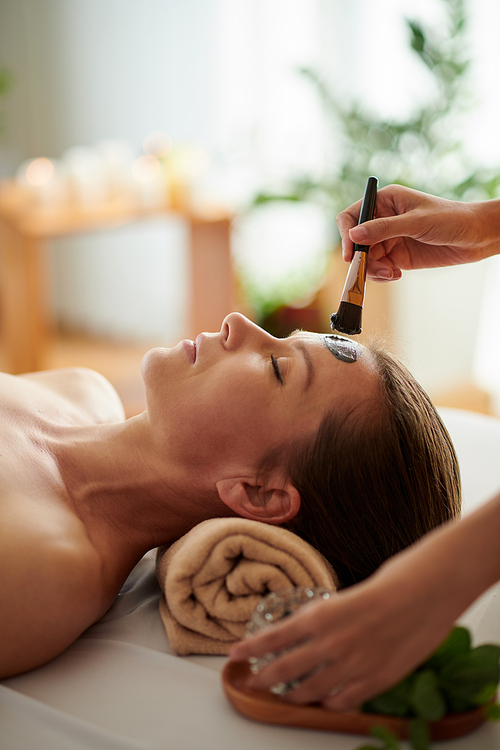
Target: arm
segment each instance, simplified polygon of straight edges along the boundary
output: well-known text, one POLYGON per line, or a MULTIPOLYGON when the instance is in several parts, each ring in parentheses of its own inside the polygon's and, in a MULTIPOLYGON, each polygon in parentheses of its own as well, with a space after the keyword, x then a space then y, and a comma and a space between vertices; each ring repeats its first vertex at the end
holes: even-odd
POLYGON ((391 185, 378 191, 375 220, 357 226, 360 202, 356 203, 338 215, 337 222, 341 234, 344 260, 351 261, 353 242, 371 246, 368 258, 368 276, 375 280, 384 281, 400 279, 402 270, 440 267, 477 261, 500 252, 500 199, 471 203, 447 200, 396 185, 391 185))
POLYGON ((236 645, 231 652, 231 659, 240 660, 300 644, 291 653, 275 661, 249 680, 248 687, 264 689, 277 683, 295 679, 317 667, 317 673, 286 696, 287 700, 299 703, 322 701, 327 707, 341 710, 355 706, 394 685, 431 654, 445 638, 460 614, 482 593, 500 578, 500 495, 463 520, 450 522, 429 534, 416 544, 385 563, 372 577, 326 601, 311 604, 285 622, 236 645))
POLYGON ((18 674, 42 665, 63 651, 91 624, 103 613, 103 605, 99 587, 101 578, 100 563, 95 552, 47 532, 42 514, 37 518, 31 507, 25 509, 38 522, 27 528, 12 514, 2 514, 2 529, 0 533, 0 637, 0 679, 18 674))

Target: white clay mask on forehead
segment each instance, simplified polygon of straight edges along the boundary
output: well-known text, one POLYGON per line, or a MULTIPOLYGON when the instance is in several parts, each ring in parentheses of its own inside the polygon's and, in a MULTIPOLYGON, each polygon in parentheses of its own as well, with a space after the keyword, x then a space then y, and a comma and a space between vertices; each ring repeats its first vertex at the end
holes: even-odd
POLYGON ((350 363, 356 362, 360 353, 360 349, 359 345, 351 340, 351 339, 333 334, 320 335, 323 345, 339 360, 343 362, 350 363))

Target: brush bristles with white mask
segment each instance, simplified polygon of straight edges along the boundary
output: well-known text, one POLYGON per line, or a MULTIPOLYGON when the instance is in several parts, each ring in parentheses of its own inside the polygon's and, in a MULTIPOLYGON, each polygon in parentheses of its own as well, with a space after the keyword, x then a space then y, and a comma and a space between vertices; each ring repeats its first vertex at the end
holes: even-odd
MULTIPOLYGON (((361 323, 366 284, 367 261, 369 246, 354 244, 354 250, 344 287, 338 311, 330 316, 330 323, 332 331, 336 330, 347 335, 354 335, 362 332, 361 323)), ((369 177, 366 184, 363 200, 359 217, 358 224, 373 219, 374 215, 378 182, 377 178, 369 177)))

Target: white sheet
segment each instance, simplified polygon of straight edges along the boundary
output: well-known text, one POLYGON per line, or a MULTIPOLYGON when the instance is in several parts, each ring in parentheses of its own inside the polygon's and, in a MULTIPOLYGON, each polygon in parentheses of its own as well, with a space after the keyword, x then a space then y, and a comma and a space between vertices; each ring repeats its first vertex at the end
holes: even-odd
MULTIPOLYGON (((38 670, 0 683, 0 749, 5 750, 185 750, 305 750, 350 750, 362 744, 362 738, 324 732, 274 727, 256 723, 239 716, 227 702, 222 691, 219 673, 225 661, 224 657, 178 657, 171 652, 158 612, 159 590, 154 577, 154 557, 150 552, 135 568, 109 612, 62 655, 38 670)), ((442 413, 456 446, 462 468, 465 513, 488 498, 500 487, 500 420, 448 409, 442 413)), ((475 632, 475 642, 500 641, 500 588, 496 585, 467 612, 464 621, 475 632)), ((500 746, 500 724, 488 724, 470 736, 443 744, 443 750, 498 750, 500 746)))

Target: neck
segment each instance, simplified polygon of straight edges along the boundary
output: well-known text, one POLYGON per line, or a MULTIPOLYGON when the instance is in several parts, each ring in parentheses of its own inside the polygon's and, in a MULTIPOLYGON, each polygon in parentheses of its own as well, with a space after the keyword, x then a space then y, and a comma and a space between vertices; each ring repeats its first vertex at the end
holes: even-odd
POLYGON ((104 553, 115 555, 131 566, 147 551, 162 544, 168 544, 179 538, 200 521, 223 513, 223 505, 216 502, 215 493, 209 491, 182 467, 157 452, 150 438, 147 413, 120 423, 74 428, 59 441, 54 451, 69 502, 84 524, 94 545, 104 553))

